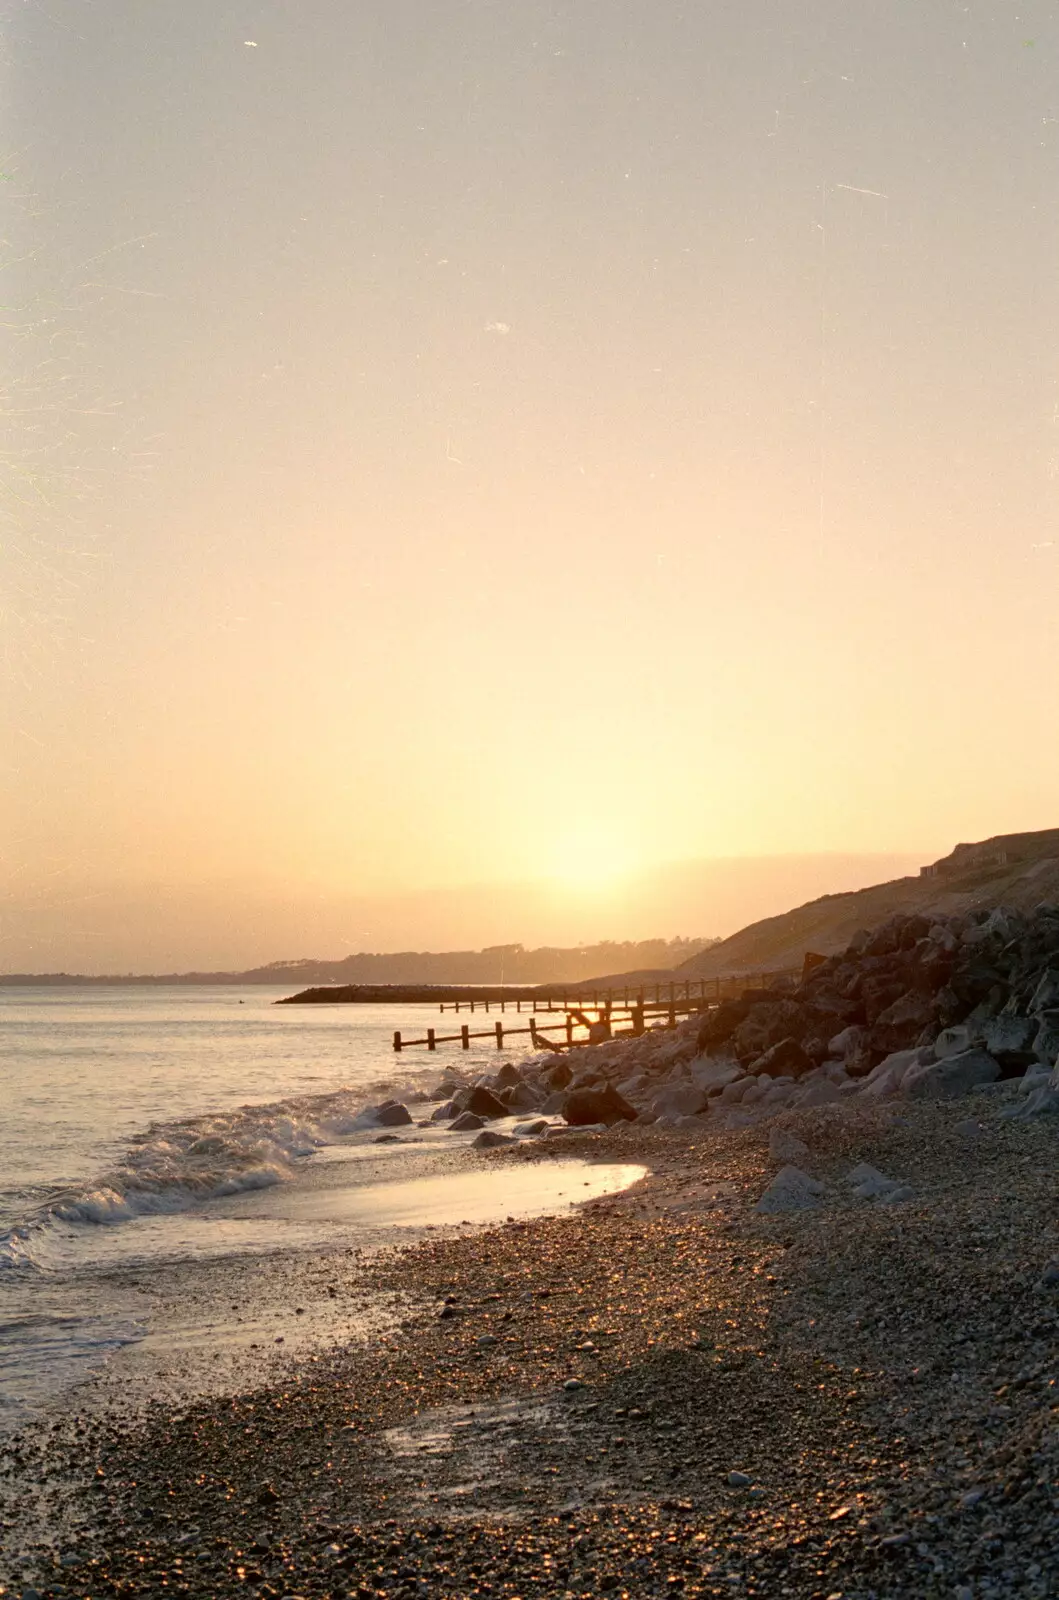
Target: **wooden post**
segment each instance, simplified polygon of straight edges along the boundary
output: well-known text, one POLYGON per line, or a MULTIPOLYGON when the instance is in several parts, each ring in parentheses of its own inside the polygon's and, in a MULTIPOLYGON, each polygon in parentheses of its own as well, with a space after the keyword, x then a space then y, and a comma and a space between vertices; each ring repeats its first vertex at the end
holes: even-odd
POLYGON ((469 1025, 464 1023, 461 1027, 461 1045, 464 1050, 469 1050, 470 1046, 469 1031, 469 1025))
POLYGON ((668 1012, 668 1021, 670 1027, 675 1027, 677 1019, 675 1005, 670 1005, 668 1012))
POLYGON ((486 1012, 488 1013, 490 1008, 490 1003, 487 997, 484 1003, 486 1012))
POLYGON ((460 1008, 460 1002, 458 998, 455 1003, 455 1010, 458 1015, 460 1008))
POLYGON ((400 1052, 402 1049, 402 1039, 400 1031, 395 1031, 393 1038, 393 1048, 395 1052, 400 1052))
POLYGON ((501 1011, 503 1014, 506 1010, 506 999, 503 995, 501 998, 501 1011))
POLYGON ((498 1020, 495 1025, 496 1041, 497 1050, 503 1050, 503 1023, 498 1020))
POLYGON ((573 1031, 574 1025, 571 1016, 567 1012, 566 1021, 566 1030, 567 1044, 572 1046, 573 1040, 573 1031))
POLYGON ((685 1002, 690 1005, 691 991, 691 983, 689 979, 685 983, 685 1002))
POLYGON ((432 1051, 436 1050, 436 1038, 434 1028, 427 1028, 427 1038, 428 1050, 432 1051))
POLYGON ((529 1029, 532 1044, 534 1048, 538 1048, 537 1027, 535 1017, 531 1015, 529 1029))

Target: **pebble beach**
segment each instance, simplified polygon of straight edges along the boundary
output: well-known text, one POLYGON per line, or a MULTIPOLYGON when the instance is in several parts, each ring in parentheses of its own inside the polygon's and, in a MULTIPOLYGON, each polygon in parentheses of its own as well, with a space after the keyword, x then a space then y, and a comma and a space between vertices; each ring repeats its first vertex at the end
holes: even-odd
POLYGON ((812 1202, 774 1213, 757 1208, 779 1165, 774 1136, 756 1128, 704 1130, 628 1125, 468 1157, 494 1169, 570 1156, 644 1164, 650 1174, 634 1187, 565 1215, 447 1235, 369 1257, 313 1258, 303 1269, 327 1290, 337 1328, 369 1294, 387 1298, 397 1312, 387 1330, 354 1348, 294 1358, 258 1387, 184 1401, 75 1408, 14 1440, 5 1456, 3 1515, 8 1536, 47 1510, 35 1551, 23 1540, 21 1576, 7 1573, 6 1594, 53 1596, 391 1596, 784 1595, 812 1600, 1055 1595, 1059 1541, 1059 1272, 1056 1268, 1056 1146, 1053 1120, 997 1121, 995 1090, 948 1105, 816 1107, 784 1114, 782 1132, 805 1147, 802 1164, 822 1189, 812 1202), (896 1207, 857 1194, 847 1175, 864 1163, 909 1182, 915 1197, 896 1207))

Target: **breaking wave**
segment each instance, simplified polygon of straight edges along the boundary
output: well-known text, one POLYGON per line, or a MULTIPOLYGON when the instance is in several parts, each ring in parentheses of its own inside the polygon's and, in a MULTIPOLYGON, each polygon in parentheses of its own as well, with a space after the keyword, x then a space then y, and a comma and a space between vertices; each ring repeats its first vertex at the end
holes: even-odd
MULTIPOLYGON (((54 1191, 43 1199, 34 1212, 0 1235, 0 1270, 40 1267, 46 1265, 45 1233, 57 1225, 110 1225, 145 1216, 179 1212, 204 1201, 286 1182, 295 1176, 297 1163, 335 1139, 373 1125, 362 1087, 191 1117, 153 1125, 134 1140, 117 1165, 89 1186, 54 1191)), ((420 1097, 406 1090, 405 1099, 420 1097)))

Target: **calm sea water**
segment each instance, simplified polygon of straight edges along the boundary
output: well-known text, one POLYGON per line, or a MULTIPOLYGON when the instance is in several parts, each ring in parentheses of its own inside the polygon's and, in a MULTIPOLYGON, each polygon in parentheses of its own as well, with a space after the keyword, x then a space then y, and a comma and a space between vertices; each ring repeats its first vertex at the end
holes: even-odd
POLYGON ((106 1352, 141 1336, 121 1311, 116 1274, 168 1260, 184 1263, 327 1240, 324 1223, 295 1223, 253 1200, 297 1191, 321 1157, 354 1134, 362 1107, 389 1096, 412 1094, 436 1083, 446 1062, 464 1069, 496 1069, 496 1047, 394 1055, 393 1030, 419 1036, 439 1020, 436 1006, 275 1006, 283 989, 205 986, 162 988, 0 989, 0 1418, 59 1386, 106 1352))

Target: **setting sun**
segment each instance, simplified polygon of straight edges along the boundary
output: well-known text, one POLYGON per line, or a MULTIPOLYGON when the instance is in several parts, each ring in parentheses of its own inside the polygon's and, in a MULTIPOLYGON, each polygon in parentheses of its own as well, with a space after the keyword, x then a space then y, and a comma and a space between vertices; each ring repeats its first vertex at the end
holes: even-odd
POLYGON ((610 888, 631 874, 639 864, 632 846, 617 828, 605 823, 588 822, 569 828, 556 839, 548 856, 550 875, 567 887, 602 890, 610 888))

